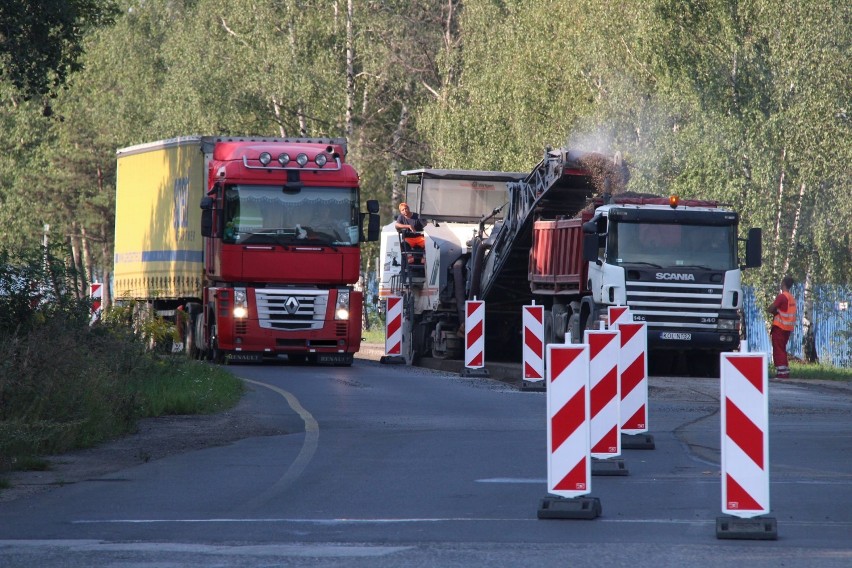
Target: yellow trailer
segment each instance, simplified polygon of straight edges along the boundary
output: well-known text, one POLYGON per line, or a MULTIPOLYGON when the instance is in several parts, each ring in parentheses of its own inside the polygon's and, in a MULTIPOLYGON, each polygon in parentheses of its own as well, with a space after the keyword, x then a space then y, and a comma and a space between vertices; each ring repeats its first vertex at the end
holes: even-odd
POLYGON ((213 144, 199 136, 178 138, 124 148, 117 151, 116 210, 114 276, 114 291, 117 299, 171 299, 200 298, 203 286, 203 240, 199 230, 201 215, 198 205, 205 193, 207 153, 204 146, 213 144))

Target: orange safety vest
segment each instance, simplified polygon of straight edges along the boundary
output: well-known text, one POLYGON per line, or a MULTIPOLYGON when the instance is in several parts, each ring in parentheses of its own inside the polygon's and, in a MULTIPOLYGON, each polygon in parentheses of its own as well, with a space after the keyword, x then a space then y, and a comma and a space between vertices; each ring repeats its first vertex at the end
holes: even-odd
POLYGON ((792 331, 796 320, 796 303, 791 293, 787 291, 780 292, 787 298, 787 309, 783 311, 779 308, 778 312, 774 317, 772 325, 778 327, 783 330, 792 331))

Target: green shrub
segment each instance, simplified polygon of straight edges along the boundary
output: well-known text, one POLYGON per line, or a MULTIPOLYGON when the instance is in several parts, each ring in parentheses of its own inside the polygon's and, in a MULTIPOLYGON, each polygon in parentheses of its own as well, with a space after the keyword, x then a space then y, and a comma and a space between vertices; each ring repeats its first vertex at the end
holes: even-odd
POLYGON ((150 317, 132 305, 109 310, 97 325, 89 325, 90 303, 74 299, 69 275, 59 270, 63 263, 49 263, 59 271, 46 275, 42 267, 43 259, 36 255, 11 255, 0 251, 0 426, 0 471, 7 471, 41 454, 57 453, 89 446, 134 430, 138 418, 168 414, 209 413, 228 408, 237 402, 242 392, 242 383, 224 369, 178 356, 164 355, 146 348, 153 343, 170 343, 173 327, 159 318, 150 317), (37 290, 50 290, 32 297, 33 281, 37 290), (138 310, 144 317, 134 317, 138 310))

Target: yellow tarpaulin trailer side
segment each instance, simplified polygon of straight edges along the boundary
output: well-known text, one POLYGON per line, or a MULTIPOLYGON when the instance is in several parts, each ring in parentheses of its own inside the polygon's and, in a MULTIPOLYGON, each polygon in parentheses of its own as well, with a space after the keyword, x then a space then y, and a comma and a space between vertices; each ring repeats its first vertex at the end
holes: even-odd
POLYGON ((116 212, 114 273, 116 298, 161 299, 200 297, 203 271, 203 240, 200 234, 200 201, 206 190, 206 162, 202 137, 184 137, 121 149, 117 152, 116 212))

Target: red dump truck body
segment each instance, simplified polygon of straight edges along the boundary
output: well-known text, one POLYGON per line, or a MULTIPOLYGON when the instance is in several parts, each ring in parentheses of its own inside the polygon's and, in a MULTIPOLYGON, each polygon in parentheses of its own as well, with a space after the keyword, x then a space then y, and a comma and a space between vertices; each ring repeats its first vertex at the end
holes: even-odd
POLYGON ((585 212, 580 218, 543 221, 536 221, 533 226, 533 245, 530 250, 529 269, 529 280, 531 289, 534 294, 558 294, 572 291, 578 294, 588 292, 587 284, 588 264, 583 257, 583 237, 582 224, 591 218, 591 212, 585 212))

